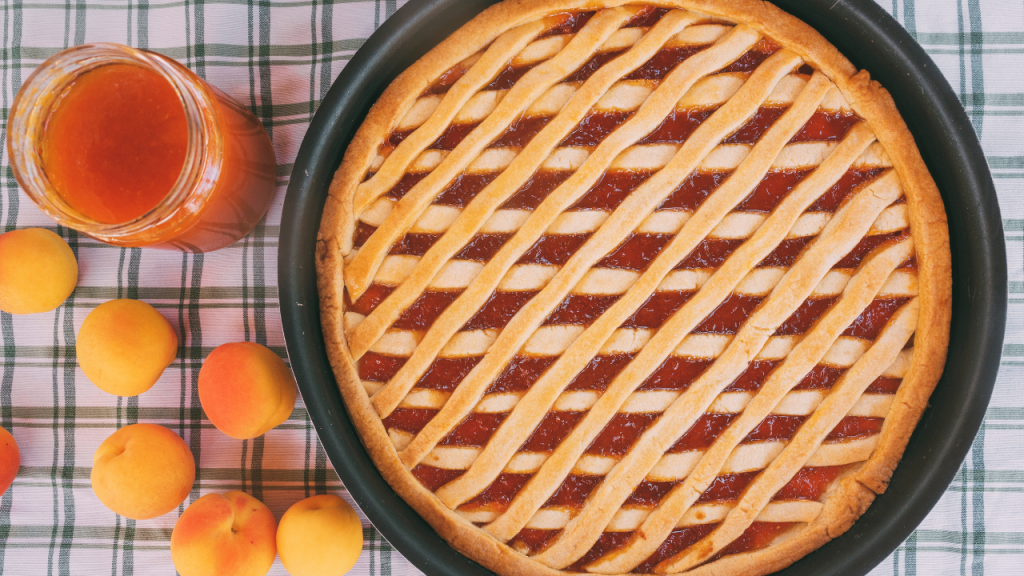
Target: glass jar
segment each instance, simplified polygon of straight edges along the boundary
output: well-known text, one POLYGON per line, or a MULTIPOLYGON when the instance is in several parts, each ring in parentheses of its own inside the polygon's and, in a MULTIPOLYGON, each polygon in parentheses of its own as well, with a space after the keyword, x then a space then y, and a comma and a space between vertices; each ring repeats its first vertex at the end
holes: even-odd
POLYGON ((176 61, 156 53, 107 42, 77 46, 51 57, 29 76, 13 102, 8 129, 8 150, 14 176, 31 199, 53 220, 106 243, 129 247, 151 247, 205 253, 230 245, 248 233, 266 213, 272 199, 276 177, 276 162, 272 145, 264 128, 250 111, 176 61), (63 94, 76 79, 94 69, 111 64, 128 64, 154 71, 171 84, 183 107, 187 126, 187 142, 182 169, 171 190, 156 206, 130 221, 107 224, 86 216, 71 206, 47 177, 43 147, 47 122, 63 94))

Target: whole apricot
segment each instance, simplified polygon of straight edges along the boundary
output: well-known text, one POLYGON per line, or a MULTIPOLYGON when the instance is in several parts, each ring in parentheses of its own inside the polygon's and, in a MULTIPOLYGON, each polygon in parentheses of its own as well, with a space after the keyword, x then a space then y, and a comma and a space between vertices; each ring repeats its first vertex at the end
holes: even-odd
POLYGON ((259 436, 284 422, 293 411, 297 392, 296 382, 290 370, 280 357, 266 347, 252 342, 240 342, 221 345, 213 350, 205 360, 198 376, 198 393, 202 407, 212 423, 225 434, 237 439, 247 439, 259 436))
POLYGON ((123 427, 102 442, 94 454, 91 481, 94 492, 102 503, 117 514, 136 520, 153 518, 171 511, 185 500, 192 488, 195 477, 195 463, 192 453, 179 435, 165 427, 153 424, 140 423, 123 427))
POLYGON ((5 429, 0 428, 0 495, 6 492, 13 482, 18 472, 20 465, 20 453, 18 445, 15 439, 11 433, 5 429))
POLYGON ((76 349, 79 364, 88 379, 103 391, 120 396, 134 396, 149 390, 177 355, 178 339, 173 327, 156 309, 144 302, 128 299, 119 299, 106 302, 98 306, 85 319, 77 336, 76 349))
POLYGON ((292 576, 340 576, 346 573, 354 566, 362 550, 363 540, 362 526, 355 510, 342 498, 332 495, 318 495, 300 501, 291 506, 282 517, 277 532, 277 548, 283 565, 292 576))
POLYGON ((265 576, 272 566, 276 553, 275 535, 277 524, 272 512, 259 500, 242 492, 233 491, 223 494, 208 494, 194 501, 178 519, 171 536, 170 547, 174 566, 181 576, 265 576))
POLYGON ((0 310, 14 314, 29 314, 50 311, 61 305, 72 293, 77 283, 78 267, 74 253, 65 241, 52 231, 36 228, 9 231, 0 236, 0 310))

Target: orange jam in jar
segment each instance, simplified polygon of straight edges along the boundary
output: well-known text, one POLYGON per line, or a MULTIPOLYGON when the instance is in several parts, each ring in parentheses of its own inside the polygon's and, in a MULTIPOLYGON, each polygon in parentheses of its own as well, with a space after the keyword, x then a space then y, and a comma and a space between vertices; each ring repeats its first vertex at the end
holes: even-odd
POLYGON ((181 172, 188 146, 188 128, 183 108, 172 86, 157 73, 146 68, 124 64, 111 64, 85 73, 66 89, 47 119, 42 140, 43 164, 50 181, 69 206, 90 219, 107 224, 115 224, 136 219, 156 207, 172 188, 181 172))
POLYGON ((92 44, 72 48, 51 58, 30 76, 14 101, 9 125, 8 146, 14 174, 24 190, 44 212, 59 223, 118 246, 146 246, 204 253, 229 245, 248 233, 265 214, 273 195, 277 167, 270 140, 259 122, 248 110, 176 62, 161 55, 114 44, 92 44))

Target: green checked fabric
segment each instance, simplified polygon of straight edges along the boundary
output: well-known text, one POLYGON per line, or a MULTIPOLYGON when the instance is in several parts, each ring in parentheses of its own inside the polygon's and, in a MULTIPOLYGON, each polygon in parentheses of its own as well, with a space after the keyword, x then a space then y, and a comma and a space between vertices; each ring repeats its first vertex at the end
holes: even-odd
MULTIPOLYGON (((243 0, 87 1, 3 0, 0 93, 2 115, 0 225, 3 231, 25 227, 50 227, 66 238, 77 254, 82 274, 73 297, 55 312, 17 317, 0 313, 0 426, 13 431, 22 451, 22 468, 13 486, 0 500, 0 575, 55 574, 174 574, 168 541, 178 513, 138 523, 116 516, 97 501, 88 482, 93 452, 118 427, 137 422, 159 423, 181 434, 198 460, 197 481, 187 504, 205 493, 244 490, 265 502, 278 517, 295 501, 317 493, 347 494, 321 448, 301 401, 287 423, 253 441, 236 441, 220 433, 203 417, 195 386, 202 359, 218 344, 242 340, 261 342, 285 355, 276 284, 277 239, 284 193, 300 141, 323 95, 358 47, 402 3, 391 0, 304 0, 247 2, 243 0), (19 190, 9 167, 4 139, 11 101, 29 73, 46 58, 66 47, 94 41, 112 41, 152 49, 176 58, 253 110, 270 132, 278 158, 278 194, 264 223, 241 242, 205 256, 109 247, 52 224, 19 190), (156 306, 178 329, 181 347, 177 358, 153 389, 137 398, 121 399, 103 393, 85 379, 75 362, 75 335, 85 316, 97 305, 112 298, 139 298, 156 306)), ((1010 277, 1010 313, 1001 370, 987 419, 956 479, 920 528, 871 574, 876 575, 1024 575, 1024 352, 1024 83, 1024 3, 1014 0, 877 0, 922 43, 960 96, 980 136, 994 174, 1006 230, 1010 277)), ((418 572, 366 522, 364 552, 352 574, 406 575, 418 572)), ((286 574, 278 561, 270 574, 286 574)))

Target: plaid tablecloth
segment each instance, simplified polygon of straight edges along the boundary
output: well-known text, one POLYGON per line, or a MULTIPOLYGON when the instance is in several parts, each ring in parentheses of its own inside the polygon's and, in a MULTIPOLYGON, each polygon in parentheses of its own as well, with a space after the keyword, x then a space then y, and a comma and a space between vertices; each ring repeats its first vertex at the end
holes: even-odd
MULTIPOLYGON (((18 189, 4 152, 1 161, 0 225, 4 231, 29 226, 50 227, 66 238, 79 257, 80 283, 72 298, 55 312, 17 317, 0 313, 0 426, 12 430, 22 450, 22 468, 12 488, 0 500, 0 574, 173 574, 168 541, 178 513, 138 522, 118 517, 97 501, 88 482, 92 456, 99 443, 120 426, 138 422, 157 422, 182 434, 198 461, 197 480, 187 503, 209 492, 244 490, 265 502, 279 517, 294 501, 321 492, 347 495, 317 439, 301 401, 287 423, 253 441, 236 441, 216 431, 203 416, 194 385, 203 357, 218 344, 242 340, 258 341, 285 355, 276 285, 277 238, 283 198, 294 158, 309 121, 331 83, 366 37, 403 2, 392 0, 299 0, 247 2, 243 0, 87 1, 61 2, 2 0, 1 146, 13 96, 37 64, 62 49, 85 42, 112 41, 155 50, 177 59, 249 107, 260 117, 272 137, 278 160, 277 196, 264 223, 243 241, 213 254, 193 255, 106 246, 54 225, 18 189), (92 307, 112 298, 139 298, 156 306, 180 331, 180 355, 152 390, 139 397, 121 400, 97 390, 76 367, 75 332, 92 307)), ((1010 277, 1010 313, 1001 371, 986 421, 956 479, 919 529, 871 574, 876 575, 1024 574, 1024 311, 1024 2, 1013 0, 877 0, 922 43, 959 94, 977 129, 995 177, 1006 230, 1010 277)), ((352 574, 411 575, 417 571, 366 523, 364 553, 352 574)), ((286 574, 278 561, 270 573, 286 574)))

